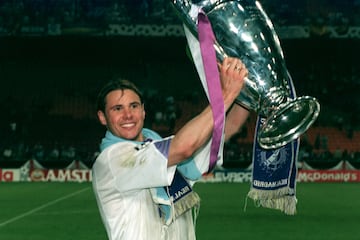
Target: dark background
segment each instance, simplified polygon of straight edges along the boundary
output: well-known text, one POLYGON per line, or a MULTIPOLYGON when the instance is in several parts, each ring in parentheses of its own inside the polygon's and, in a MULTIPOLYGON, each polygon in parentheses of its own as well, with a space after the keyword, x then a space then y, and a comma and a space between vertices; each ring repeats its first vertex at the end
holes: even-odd
MULTIPOLYGON (((147 126, 153 126, 153 116, 157 110, 164 108, 168 96, 174 97, 177 102, 191 102, 178 113, 178 118, 188 118, 197 112, 206 100, 195 69, 186 52, 186 40, 184 36, 151 35, 109 36, 102 34, 110 24, 124 24, 128 26, 147 24, 158 26, 179 25, 181 21, 173 14, 168 14, 168 6, 162 1, 81 1, 77 0, 65 1, 5 1, 0 1, 0 105, 2 114, 0 120, 1 152, 9 148, 22 154, 13 154, 11 158, 25 160, 34 156, 36 146, 41 145, 45 156, 54 148, 75 148, 79 159, 92 160, 105 130, 96 120, 95 102, 97 93, 103 83, 114 77, 122 77, 135 81, 146 94, 147 126), (45 34, 49 24, 58 24, 63 32, 53 35, 45 34), (42 31, 25 32, 35 26, 42 31), (16 122, 15 132, 8 126, 16 122), (146 8, 146 2, 151 4, 146 8)), ((306 38, 280 38, 287 66, 293 78, 298 96, 309 95, 317 98, 321 105, 321 113, 314 127, 331 127, 354 131, 359 131, 359 103, 360 67, 358 57, 360 53, 360 39, 346 34, 350 26, 359 26, 358 12, 360 8, 356 1, 311 1, 293 2, 264 1, 264 4, 277 28, 296 25, 311 26, 312 33, 306 38), (345 32, 341 38, 331 38, 326 30, 329 26, 345 32)))

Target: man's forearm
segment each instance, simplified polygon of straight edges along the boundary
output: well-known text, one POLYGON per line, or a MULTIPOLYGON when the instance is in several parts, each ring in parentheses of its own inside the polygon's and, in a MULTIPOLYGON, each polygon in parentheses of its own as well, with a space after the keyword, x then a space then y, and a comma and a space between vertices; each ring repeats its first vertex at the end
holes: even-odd
POLYGON ((214 124, 213 123, 213 119, 212 112, 210 106, 208 106, 198 115, 187 123, 177 132, 175 136, 172 140, 168 158, 169 160, 168 165, 173 165, 177 164, 183 160, 188 158, 199 148, 208 141, 211 136, 214 124))

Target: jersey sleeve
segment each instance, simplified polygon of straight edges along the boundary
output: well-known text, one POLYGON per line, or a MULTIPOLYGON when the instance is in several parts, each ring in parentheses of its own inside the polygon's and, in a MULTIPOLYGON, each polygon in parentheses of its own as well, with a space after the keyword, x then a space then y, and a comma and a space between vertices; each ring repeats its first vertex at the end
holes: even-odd
POLYGON ((154 142, 149 141, 142 144, 138 144, 131 142, 122 142, 115 144, 104 151, 102 157, 107 159, 107 165, 109 169, 109 173, 113 176, 115 185, 119 192, 123 192, 133 190, 170 185, 175 172, 175 167, 168 167, 166 144, 169 144, 170 139, 166 139, 154 142), (159 150, 159 146, 164 148, 159 150))

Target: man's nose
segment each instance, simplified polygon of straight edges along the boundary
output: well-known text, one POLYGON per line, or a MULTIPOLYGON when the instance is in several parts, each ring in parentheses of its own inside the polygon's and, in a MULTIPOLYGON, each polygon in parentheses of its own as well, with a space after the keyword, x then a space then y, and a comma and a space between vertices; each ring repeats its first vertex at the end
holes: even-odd
POLYGON ((132 117, 132 110, 130 108, 126 108, 125 110, 124 108, 124 117, 127 119, 132 117))

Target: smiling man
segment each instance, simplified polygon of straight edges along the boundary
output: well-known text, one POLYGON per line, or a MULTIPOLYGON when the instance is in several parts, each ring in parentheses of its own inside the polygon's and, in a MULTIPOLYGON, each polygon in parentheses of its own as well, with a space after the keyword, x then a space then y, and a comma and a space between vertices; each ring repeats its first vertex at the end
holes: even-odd
MULTIPOLYGON (((155 132, 144 127, 145 112, 142 94, 134 84, 126 80, 108 82, 100 92, 98 98, 98 117, 100 121, 107 129, 105 136, 102 141, 100 147, 101 152, 93 166, 93 187, 103 222, 110 240, 160 240, 164 239, 179 240, 195 240, 195 234, 193 210, 198 211, 200 198, 192 189, 194 182, 200 179, 203 173, 209 171, 209 161, 211 138, 214 125, 211 107, 207 106, 201 113, 187 123, 173 136, 163 138, 155 132)), ((227 58, 219 66, 219 70, 225 111, 229 110, 242 88, 248 71, 239 59, 227 58)))
POLYGON ((127 81, 119 82, 119 87, 130 87, 133 89, 114 90, 108 93, 106 97, 106 102, 103 103, 103 110, 98 111, 98 118, 102 124, 108 126, 110 132, 114 133, 113 134, 125 139, 137 141, 143 141, 143 134, 141 134, 145 117, 145 113, 144 106, 140 97, 141 95, 137 94, 138 90, 130 83, 125 82, 127 81))

